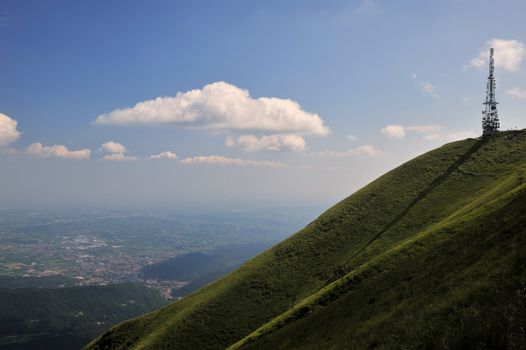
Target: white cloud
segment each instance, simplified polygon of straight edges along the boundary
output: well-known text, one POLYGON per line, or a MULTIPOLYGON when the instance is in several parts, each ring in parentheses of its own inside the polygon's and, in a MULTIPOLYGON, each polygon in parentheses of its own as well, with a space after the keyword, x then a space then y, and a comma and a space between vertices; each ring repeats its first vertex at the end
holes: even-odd
POLYGON ((66 146, 62 145, 45 146, 40 143, 34 143, 27 147, 25 152, 29 155, 43 157, 54 157, 72 159, 88 159, 91 155, 91 151, 88 149, 73 150, 69 150, 66 146))
POLYGON ((495 50, 495 66, 510 71, 514 71, 518 70, 522 62, 526 57, 526 46, 521 42, 517 40, 508 40, 495 38, 488 41, 480 52, 478 56, 474 57, 464 68, 482 68, 488 66, 489 48, 493 47, 495 50))
POLYGON ((21 134, 17 129, 17 121, 13 119, 2 113, 0 113, 0 146, 6 145, 13 142, 17 140, 21 134))
POLYGON ((402 125, 392 124, 381 129, 382 134, 386 136, 391 139, 404 139, 405 137, 405 129, 402 125))
POLYGON ((526 99, 526 89, 518 88, 520 87, 516 87, 506 91, 506 93, 514 98, 519 99, 526 99))
POLYGON ((285 167, 285 164, 280 162, 266 161, 246 160, 235 158, 230 158, 222 156, 213 155, 211 156, 201 156, 191 157, 181 160, 181 163, 186 165, 197 164, 225 165, 249 166, 264 167, 269 167, 278 168, 285 167))
POLYGON ((479 136, 475 132, 471 130, 461 131, 453 131, 447 130, 444 126, 436 125, 425 125, 421 126, 412 126, 404 127, 407 131, 422 135, 423 140, 438 140, 448 142, 469 138, 474 138, 479 136))
POLYGON ((283 135, 279 134, 277 135, 266 135, 259 138, 253 135, 242 135, 237 138, 237 140, 230 136, 226 140, 227 147, 233 147, 237 145, 246 151, 251 152, 264 150, 273 151, 277 151, 288 150, 298 152, 306 149, 306 143, 302 136, 291 134, 287 134, 283 135))
POLYGON ((122 153, 113 153, 115 154, 110 154, 103 157, 102 159, 108 161, 133 161, 137 159, 136 157, 131 156, 127 156, 122 153))
POLYGON ((381 151, 375 147, 371 145, 366 144, 353 149, 349 150, 349 152, 355 155, 360 156, 376 157, 384 154, 385 153, 381 151))
POLYGON ((349 135, 348 134, 347 139, 350 141, 354 142, 359 140, 359 137, 355 135, 349 135))
POLYGON ((125 147, 121 144, 117 142, 113 141, 108 141, 110 142, 103 143, 101 146, 101 150, 105 152, 110 153, 121 154, 126 152, 127 151, 125 147))
POLYGON ((126 156, 125 154, 127 151, 126 147, 120 143, 115 141, 109 141, 102 144, 100 150, 109 154, 103 157, 102 160, 113 161, 132 161, 138 158, 131 156, 126 156))
POLYGON ((466 139, 467 138, 475 138, 481 136, 472 130, 467 130, 465 131, 446 131, 434 133, 429 133, 424 135, 423 138, 430 141, 437 140, 445 142, 449 142, 466 139))
POLYGON ((315 153, 310 153, 311 156, 318 156, 339 157, 353 157, 358 156, 373 157, 377 157, 385 154, 384 152, 378 149, 372 145, 367 144, 345 151, 335 151, 327 150, 315 153))
POLYGON ((165 151, 155 155, 151 155, 149 158, 154 159, 168 159, 173 160, 178 158, 177 154, 175 152, 169 151, 165 151))
POLYGON ((95 123, 100 124, 146 124, 177 123, 185 126, 200 127, 212 129, 259 130, 263 131, 300 133, 324 135, 328 134, 329 130, 318 115, 304 111, 298 103, 292 100, 269 97, 252 98, 247 90, 241 89, 225 82, 217 82, 207 85, 202 88, 178 93, 173 97, 159 97, 155 99, 141 102, 130 108, 118 109, 97 117, 95 123))
POLYGON ((420 134, 428 134, 440 132, 445 127, 438 125, 422 125, 418 126, 410 126, 404 127, 407 131, 414 132, 420 134))
POLYGON ((421 88, 424 93, 425 94, 434 98, 438 98, 438 96, 435 91, 436 89, 436 88, 431 82, 427 81, 424 81, 420 83, 421 88))
POLYGON ((439 95, 436 92, 436 87, 429 81, 425 81, 419 80, 417 74, 413 72, 411 75, 412 79, 414 79, 421 89, 424 94, 431 97, 435 99, 439 99, 439 95))
POLYGON ((388 137, 401 139, 405 138, 407 133, 412 133, 420 135, 425 140, 439 140, 447 142, 468 138, 474 138, 479 136, 472 130, 462 131, 449 131, 444 126, 436 125, 405 126, 401 125, 389 125, 382 129, 382 133, 388 137))

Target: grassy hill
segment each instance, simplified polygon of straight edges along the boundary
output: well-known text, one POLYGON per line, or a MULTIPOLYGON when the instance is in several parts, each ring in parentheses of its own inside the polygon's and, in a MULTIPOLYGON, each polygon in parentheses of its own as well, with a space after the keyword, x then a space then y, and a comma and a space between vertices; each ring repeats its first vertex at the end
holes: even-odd
POLYGON ((0 349, 78 349, 83 347, 91 338, 115 324, 126 319, 134 317, 167 304, 158 291, 142 286, 131 284, 120 284, 107 286, 92 286, 57 288, 0 288, 0 349))
POLYGON ((173 304, 141 317, 121 323, 93 341, 87 348, 94 349, 121 348, 150 349, 301 348, 323 349, 356 348, 526 348, 524 329, 526 325, 526 182, 526 131, 500 133, 483 140, 469 139, 448 144, 416 158, 391 171, 337 204, 295 235, 256 257, 231 274, 173 304))

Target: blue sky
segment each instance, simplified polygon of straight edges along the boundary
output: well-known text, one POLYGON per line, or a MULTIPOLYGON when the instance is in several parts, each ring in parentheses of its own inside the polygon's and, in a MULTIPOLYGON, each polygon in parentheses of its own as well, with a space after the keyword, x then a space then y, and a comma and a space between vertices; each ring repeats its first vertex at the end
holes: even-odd
POLYGON ((139 205, 254 205, 330 203, 344 197, 391 168, 423 152, 450 141, 478 135, 487 68, 487 47, 496 46, 498 97, 503 128, 526 128, 524 109, 526 105, 525 60, 526 28, 523 21, 526 5, 523 1, 296 1, 83 1, 4 1, 0 2, 0 173, 0 206, 139 205))

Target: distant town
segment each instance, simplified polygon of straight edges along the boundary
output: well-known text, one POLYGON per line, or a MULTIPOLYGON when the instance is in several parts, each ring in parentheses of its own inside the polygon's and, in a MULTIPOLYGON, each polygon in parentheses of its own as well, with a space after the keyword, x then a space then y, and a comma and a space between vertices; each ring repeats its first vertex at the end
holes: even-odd
POLYGON ((231 243, 265 243, 269 245, 280 240, 301 226, 302 218, 285 223, 279 219, 270 220, 269 217, 247 221, 243 214, 231 216, 211 215, 194 215, 183 220, 181 216, 153 216, 143 217, 103 212, 92 213, 81 217, 71 212, 38 212, 25 215, 16 212, 4 215, 0 227, 0 277, 33 278, 56 276, 63 276, 69 278, 63 285, 91 286, 115 284, 126 282, 139 283, 159 290, 166 299, 173 298, 172 291, 186 286, 190 281, 152 279, 143 277, 140 270, 145 266, 157 263, 181 254, 197 251, 206 252, 219 246, 231 243))

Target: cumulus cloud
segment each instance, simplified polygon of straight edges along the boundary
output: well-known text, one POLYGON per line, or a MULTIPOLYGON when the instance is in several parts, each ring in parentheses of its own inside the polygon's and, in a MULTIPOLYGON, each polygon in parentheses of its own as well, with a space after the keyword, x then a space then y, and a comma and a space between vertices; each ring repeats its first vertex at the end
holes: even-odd
POLYGON ((381 130, 383 134, 390 138, 404 139, 408 132, 420 135, 425 140, 439 140, 448 142, 468 138, 479 137, 473 130, 461 131, 453 131, 447 130, 444 126, 436 125, 405 126, 401 125, 389 125, 381 130))
POLYGON ((288 150, 298 152, 306 149, 306 143, 302 136, 291 134, 283 135, 279 134, 277 135, 266 135, 259 138, 253 135, 242 135, 237 138, 237 140, 230 136, 226 140, 227 147, 233 147, 237 145, 246 151, 251 152, 264 150, 273 151, 277 151, 288 150))
POLYGON ((381 129, 382 134, 386 136, 391 139, 404 139, 405 137, 405 129, 402 125, 392 124, 381 129))
POLYGON ((248 166, 263 167, 267 167, 278 168, 285 167, 285 163, 270 161, 248 160, 241 159, 235 158, 230 158, 222 156, 214 155, 209 156, 201 156, 191 157, 181 160, 181 163, 186 165, 199 164, 224 165, 248 166))
POLYGON ((310 155, 317 156, 340 157, 354 157, 358 156, 373 157, 377 157, 385 154, 384 152, 378 149, 372 145, 367 144, 345 151, 335 151, 327 150, 315 153, 311 153, 310 155))
POLYGON ((110 154, 108 154, 101 159, 111 161, 132 161, 137 159, 136 157, 124 155, 127 151, 126 147, 120 143, 115 141, 109 141, 102 144, 100 150, 110 154))
POLYGON ((510 71, 514 71, 518 70, 522 62, 526 56, 526 46, 521 42, 517 40, 508 40, 495 38, 488 41, 480 52, 478 56, 474 57, 464 68, 482 68, 488 66, 489 48, 493 47, 495 50, 495 66, 510 71))
POLYGON ((239 88, 225 82, 216 82, 207 85, 202 88, 178 93, 173 97, 159 97, 155 99, 141 102, 130 108, 117 109, 111 112, 100 115, 94 120, 98 124, 150 124, 173 123, 188 126, 215 129, 254 130, 276 132, 283 132, 326 135, 329 130, 318 115, 304 111, 298 103, 292 100, 273 97, 252 98, 247 90, 239 88))
POLYGON ((21 133, 17 129, 17 121, 13 119, 2 113, 0 113, 0 146, 6 145, 15 141, 19 138, 21 133))
POLYGON ((73 150, 69 150, 66 146, 62 145, 45 146, 40 143, 34 143, 27 147, 25 152, 29 155, 33 156, 44 157, 52 157, 72 159, 88 159, 91 155, 91 151, 88 149, 73 150))
POLYGON ((101 146, 101 150, 108 153, 122 154, 126 152, 127 151, 125 147, 121 144, 117 142, 113 141, 108 141, 110 142, 103 143, 101 146))
POLYGON ((175 152, 169 151, 165 151, 155 155, 152 155, 148 158, 153 159, 167 159, 174 160, 178 158, 177 154, 175 152))
POLYGON ((518 88, 520 87, 516 87, 506 91, 506 93, 514 98, 519 99, 526 99, 526 89, 518 88))

